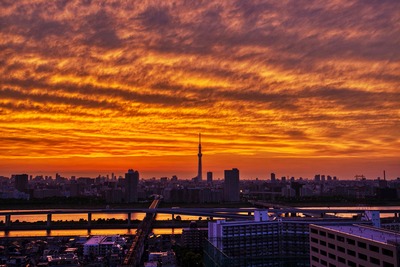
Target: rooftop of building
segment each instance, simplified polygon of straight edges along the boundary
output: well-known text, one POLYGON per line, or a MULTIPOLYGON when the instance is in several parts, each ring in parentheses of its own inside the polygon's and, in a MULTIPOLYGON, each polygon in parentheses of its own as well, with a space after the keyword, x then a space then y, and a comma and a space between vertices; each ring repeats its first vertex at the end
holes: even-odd
MULTIPOLYGON (((216 223, 222 225, 227 225, 231 226, 238 225, 252 225, 263 224, 270 223, 268 224, 277 223, 275 224, 282 223, 286 223, 309 224, 327 224, 331 223, 344 224, 350 224, 360 222, 352 218, 321 218, 301 217, 270 217, 269 220, 264 221, 248 220, 218 220, 210 223, 216 223)), ((369 223, 365 221, 364 223, 369 223)))
POLYGON ((86 243, 85 241, 85 245, 97 245, 106 237, 104 236, 95 236, 91 237, 86 243))
POLYGON ((194 228, 188 227, 190 228, 182 228, 183 231, 193 231, 191 230, 196 231, 208 231, 208 228, 206 227, 200 227, 194 228))
POLYGON ((350 235, 383 243, 387 244, 400 243, 400 234, 386 230, 369 226, 362 225, 358 225, 352 224, 354 225, 330 225, 318 226, 320 227, 336 231, 345 233, 350 235))
POLYGON ((124 240, 122 237, 121 239, 119 235, 104 236, 98 235, 100 236, 94 236, 92 237, 83 244, 86 245, 96 245, 103 244, 101 245, 113 244, 117 241, 118 243, 118 240, 124 240))

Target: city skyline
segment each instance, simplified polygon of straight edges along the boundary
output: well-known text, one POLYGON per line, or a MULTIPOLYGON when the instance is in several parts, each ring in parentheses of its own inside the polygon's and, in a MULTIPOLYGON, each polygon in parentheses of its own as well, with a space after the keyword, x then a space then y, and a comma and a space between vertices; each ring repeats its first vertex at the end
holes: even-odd
POLYGON ((238 168, 243 178, 267 179, 272 171, 278 176, 312 177, 316 174, 332 175, 342 179, 353 179, 355 175, 362 174, 371 179, 382 176, 385 169, 389 180, 400 176, 400 106, 400 52, 399 1, 391 0, 374 2, 337 0, 327 3, 321 0, 307 1, 182 1, 160 3, 156 1, 132 2, 109 1, 102 3, 87 1, 63 1, 25 0, 0 4, 0 158, 0 175, 24 173, 93 176, 112 172, 122 174, 132 167, 145 177, 176 176, 186 179, 198 176, 197 134, 202 133, 202 173, 213 171, 215 179, 222 178, 224 169, 238 168))

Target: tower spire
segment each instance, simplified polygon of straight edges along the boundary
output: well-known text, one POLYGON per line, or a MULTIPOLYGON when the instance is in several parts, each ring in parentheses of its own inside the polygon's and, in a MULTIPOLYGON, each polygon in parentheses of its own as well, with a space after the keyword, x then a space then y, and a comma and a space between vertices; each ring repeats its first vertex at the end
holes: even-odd
POLYGON ((199 138, 198 155, 198 170, 197 181, 202 181, 202 160, 201 143, 201 133, 199 133, 199 138))

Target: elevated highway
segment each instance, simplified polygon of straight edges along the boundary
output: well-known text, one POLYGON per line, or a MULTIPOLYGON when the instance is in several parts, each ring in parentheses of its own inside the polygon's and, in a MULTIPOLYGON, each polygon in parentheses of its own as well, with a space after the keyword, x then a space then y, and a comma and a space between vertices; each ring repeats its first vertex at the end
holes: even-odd
MULTIPOLYGON (((123 266, 140 266, 141 260, 144 250, 145 242, 152 228, 152 224, 155 218, 156 213, 146 213, 146 215, 142 222, 139 226, 136 232, 136 235, 132 244, 127 254, 124 259, 123 266)), ((149 210, 156 210, 161 200, 157 198, 150 204, 149 210)))
MULTIPOLYGON (((158 208, 158 204, 153 206, 154 201, 149 208, 108 209, 58 209, 36 210, 20 210, 0 211, 0 221, 3 215, 5 219, 3 225, 0 224, 0 230, 16 230, 25 226, 17 225, 13 225, 12 216, 27 215, 47 215, 46 226, 38 226, 41 230, 44 227, 48 230, 59 229, 89 229, 102 228, 102 225, 94 225, 92 222, 92 214, 127 214, 128 222, 124 225, 114 225, 118 228, 132 228, 131 214, 136 213, 144 213, 154 215, 158 213, 163 214, 171 214, 171 219, 176 215, 189 215, 207 217, 214 219, 216 218, 242 220, 252 220, 255 208, 166 208, 158 208), (87 214, 87 221, 86 225, 71 225, 71 228, 64 224, 61 226, 52 223, 52 216, 56 214, 87 214)), ((286 214, 303 214, 314 217, 324 217, 327 213, 332 214, 342 213, 360 214, 367 210, 376 210, 361 207, 353 208, 302 208, 288 207, 276 208, 268 208, 268 213, 277 215, 286 214)), ((392 214, 396 217, 400 217, 400 209, 383 208, 379 210, 381 214, 392 214)), ((104 226, 105 229, 111 227, 111 226, 104 226)))

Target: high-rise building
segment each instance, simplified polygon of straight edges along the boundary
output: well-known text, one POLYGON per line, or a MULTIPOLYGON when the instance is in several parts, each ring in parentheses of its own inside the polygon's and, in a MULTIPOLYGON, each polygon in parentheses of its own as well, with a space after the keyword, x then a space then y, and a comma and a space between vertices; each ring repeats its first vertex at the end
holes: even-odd
POLYGON ((276 177, 275 173, 271 173, 270 178, 271 176, 271 182, 275 183, 276 181, 276 177))
POLYGON ((207 183, 211 184, 213 180, 213 173, 211 172, 207 172, 207 183))
POLYGON ((400 266, 400 234, 395 232, 369 226, 361 225, 310 225, 310 262, 312 267, 329 266, 380 266, 391 267, 400 266))
POLYGON ((125 175, 125 199, 126 203, 137 202, 138 198, 138 191, 139 175, 138 171, 134 171, 133 169, 129 169, 127 173, 125 175))
MULTIPOLYGON (((332 266, 357 266, 355 265, 336 264, 316 265, 314 260, 310 266, 310 244, 315 247, 313 252, 318 253, 321 248, 324 252, 330 246, 340 244, 333 240, 332 244, 328 243, 329 236, 324 239, 318 238, 323 242, 318 242, 318 239, 314 244, 315 238, 310 239, 310 224, 327 225, 334 225, 345 228, 356 223, 371 224, 371 221, 362 221, 359 219, 347 219, 337 220, 337 218, 300 218, 270 217, 267 210, 254 210, 254 220, 233 221, 221 220, 208 223, 208 238, 204 246, 204 266, 221 266, 240 267, 253 266, 284 267, 289 266, 293 267, 332 266), (315 246, 319 246, 317 251, 315 246)), ((323 252, 324 260, 332 256, 323 252)), ((375 266, 367 263, 359 266, 375 266)), ((376 265, 379 266, 400 266, 398 265, 376 265)), ((321 255, 317 256, 321 259, 321 255)))
POLYGON ((28 175, 26 174, 21 174, 17 175, 14 175, 15 183, 15 187, 18 191, 23 192, 27 192, 28 190, 28 175))
POLYGON ((189 228, 183 228, 182 231, 182 236, 181 238, 182 242, 182 246, 198 252, 202 250, 203 248, 203 244, 204 244, 208 234, 208 228, 199 228, 197 227, 197 223, 193 221, 192 223, 191 221, 189 228))
POLYGON ((201 133, 199 134, 199 138, 198 155, 198 170, 197 181, 200 182, 202 181, 202 160, 201 143, 201 133))
POLYGON ((231 170, 225 170, 224 173, 224 201, 227 202, 239 202, 240 200, 239 178, 239 171, 236 167, 231 170))

